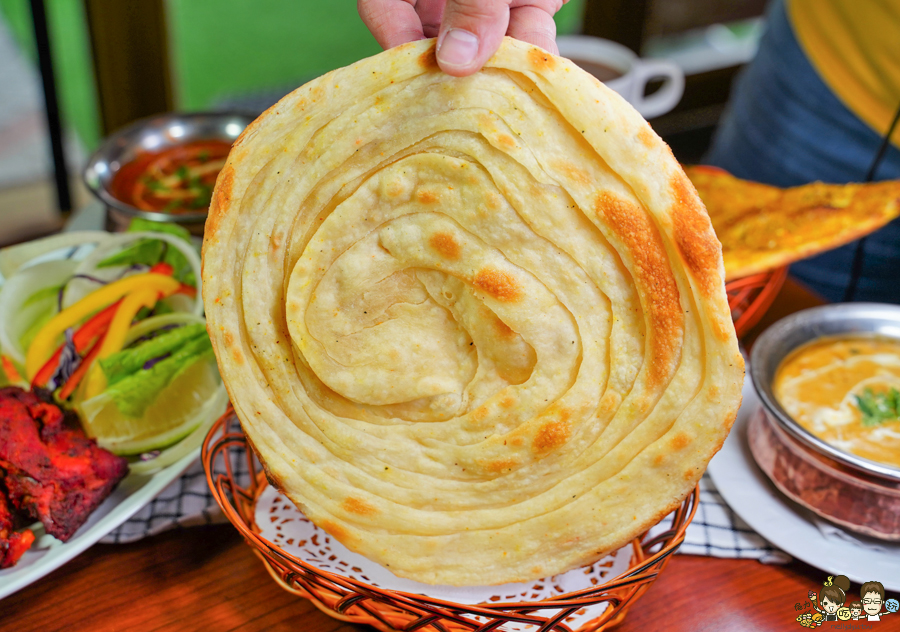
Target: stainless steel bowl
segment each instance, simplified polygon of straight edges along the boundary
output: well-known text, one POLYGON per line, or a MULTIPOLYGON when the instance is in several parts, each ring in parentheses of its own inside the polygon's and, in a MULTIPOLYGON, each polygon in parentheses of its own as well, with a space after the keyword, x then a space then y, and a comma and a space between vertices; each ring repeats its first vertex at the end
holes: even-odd
POLYGON ((751 355, 750 372, 753 384, 766 410, 775 421, 794 438, 807 447, 836 461, 840 464, 866 475, 879 477, 895 483, 900 482, 900 469, 882 463, 878 463, 843 451, 820 439, 804 428, 785 411, 774 396, 772 385, 777 370, 784 358, 800 345, 825 336, 839 336, 851 334, 875 334, 900 340, 900 306, 874 303, 848 303, 817 307, 798 312, 779 321, 764 332, 754 344, 751 355))
POLYGON ((110 191, 110 185, 115 174, 124 165, 135 159, 142 152, 159 150, 197 140, 220 140, 232 143, 255 117, 239 113, 170 113, 137 121, 106 138, 96 152, 90 157, 83 175, 86 185, 107 207, 111 228, 124 230, 133 217, 141 217, 148 220, 184 224, 191 228, 200 229, 207 216, 207 211, 180 213, 151 212, 139 209, 114 197, 110 191))

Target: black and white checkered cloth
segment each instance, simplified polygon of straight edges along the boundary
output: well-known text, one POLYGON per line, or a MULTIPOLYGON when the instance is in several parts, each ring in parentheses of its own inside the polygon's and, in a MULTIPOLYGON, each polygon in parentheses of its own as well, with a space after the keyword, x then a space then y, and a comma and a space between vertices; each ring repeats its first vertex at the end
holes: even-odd
POLYGON ((700 480, 700 501, 694 519, 687 529, 684 541, 677 553, 709 556, 723 558, 738 558, 757 559, 765 563, 787 563, 792 559, 788 554, 773 546, 742 520, 725 502, 707 472, 700 480))
MULTIPOLYGON (((695 518, 687 530, 685 540, 678 553, 728 558, 742 558, 757 559, 766 563, 787 563, 791 557, 774 547, 750 528, 723 500, 709 476, 705 473, 700 483, 700 502, 695 518)), ((202 464, 198 462, 164 490, 142 510, 103 539, 104 543, 119 543, 132 542, 170 529, 227 522, 209 490, 202 464)), ((246 460, 238 456, 233 460, 237 481, 243 487, 249 482, 246 460)), ((665 522, 655 529, 665 529, 665 522)))
MULTIPOLYGON (((145 507, 102 539, 102 543, 123 543, 132 542, 173 528, 194 526, 227 522, 210 491, 202 464, 197 462, 188 469, 183 475, 168 486, 145 507)), ((241 484, 247 483, 246 465, 244 465, 241 484)))

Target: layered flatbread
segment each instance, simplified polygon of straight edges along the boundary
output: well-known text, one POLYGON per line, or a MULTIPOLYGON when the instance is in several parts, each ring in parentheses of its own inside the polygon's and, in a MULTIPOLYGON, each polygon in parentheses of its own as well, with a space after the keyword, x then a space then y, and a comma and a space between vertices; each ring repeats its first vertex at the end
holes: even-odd
POLYGON ((449 77, 436 66, 433 40, 407 44, 314 80, 284 98, 243 132, 217 182, 204 241, 203 289, 211 337, 234 407, 269 476, 313 521, 347 546, 403 576, 430 583, 480 586, 544 577, 595 561, 642 533, 683 502, 724 440, 738 409, 744 369, 727 306, 721 252, 707 215, 692 185, 664 143, 625 101, 569 61, 509 38, 481 72, 466 78, 449 77))

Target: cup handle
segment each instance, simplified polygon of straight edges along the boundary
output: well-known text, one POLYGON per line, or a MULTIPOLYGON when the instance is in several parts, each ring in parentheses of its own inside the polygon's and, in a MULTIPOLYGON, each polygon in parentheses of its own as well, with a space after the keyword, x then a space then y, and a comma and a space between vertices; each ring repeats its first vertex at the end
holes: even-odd
POLYGON ((632 102, 636 110, 648 119, 664 114, 672 110, 678 103, 683 95, 685 84, 684 74, 681 68, 673 62, 665 60, 650 60, 642 59, 637 64, 635 68, 634 94, 632 102), (662 79, 664 84, 655 92, 645 97, 644 95, 648 81, 662 79))

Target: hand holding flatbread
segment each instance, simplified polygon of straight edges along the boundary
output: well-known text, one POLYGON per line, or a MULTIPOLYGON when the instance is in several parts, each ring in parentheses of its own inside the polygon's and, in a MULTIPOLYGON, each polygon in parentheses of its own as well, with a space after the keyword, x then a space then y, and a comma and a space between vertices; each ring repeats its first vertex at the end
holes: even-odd
POLYGON ((482 71, 466 78, 450 77, 436 69, 433 40, 404 45, 319 78, 288 95, 250 126, 237 142, 217 182, 204 242, 204 299, 214 348, 235 409, 270 478, 315 522, 347 546, 384 565, 398 575, 432 583, 471 585, 531 580, 595 561, 643 532, 682 502, 724 440, 739 406, 743 371, 724 290, 722 255, 705 210, 670 150, 628 104, 574 64, 508 38, 482 71))

